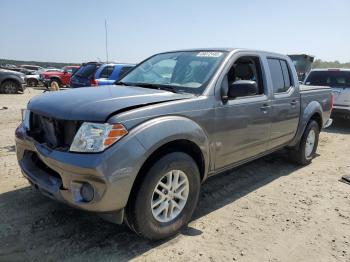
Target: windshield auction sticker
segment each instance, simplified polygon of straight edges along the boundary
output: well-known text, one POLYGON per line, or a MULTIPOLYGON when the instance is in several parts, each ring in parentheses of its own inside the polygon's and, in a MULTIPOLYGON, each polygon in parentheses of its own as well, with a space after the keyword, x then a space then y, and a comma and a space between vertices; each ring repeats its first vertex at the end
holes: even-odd
POLYGON ((213 52, 199 52, 197 55, 197 57, 215 57, 215 58, 219 57, 224 53, 220 52, 215 52, 211 51, 213 52))

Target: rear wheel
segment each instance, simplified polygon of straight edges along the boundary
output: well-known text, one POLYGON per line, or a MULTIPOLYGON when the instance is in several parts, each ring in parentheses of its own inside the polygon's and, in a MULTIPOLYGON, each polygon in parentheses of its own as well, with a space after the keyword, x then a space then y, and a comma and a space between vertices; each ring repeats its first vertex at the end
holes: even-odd
POLYGON ((19 84, 17 82, 10 80, 8 80, 3 83, 2 84, 0 88, 0 92, 2 93, 9 94, 16 94, 18 92, 18 88, 19 84))
POLYGON ((301 139, 300 143, 298 147, 291 151, 291 156, 294 161, 295 162, 302 165, 306 165, 310 163, 315 155, 317 149, 319 137, 319 126, 316 121, 312 120, 308 123, 308 124, 301 139))
POLYGON ((174 152, 164 156, 154 163, 145 175, 144 179, 134 192, 128 205, 126 211, 126 218, 128 226, 137 233, 149 239, 161 239, 169 237, 175 234, 185 225, 189 222, 195 209, 198 200, 200 185, 200 176, 198 167, 193 159, 187 154, 180 152, 174 152))

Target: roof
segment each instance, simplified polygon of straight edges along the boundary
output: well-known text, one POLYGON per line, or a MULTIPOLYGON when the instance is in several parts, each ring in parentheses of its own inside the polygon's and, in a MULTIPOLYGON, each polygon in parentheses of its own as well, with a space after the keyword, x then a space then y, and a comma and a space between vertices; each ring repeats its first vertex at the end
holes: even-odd
POLYGON ((164 53, 181 52, 200 51, 214 51, 229 52, 231 53, 240 51, 253 52, 259 53, 263 53, 266 55, 274 56, 272 55, 281 56, 288 56, 284 54, 283 54, 266 51, 253 49, 237 48, 226 48, 220 47, 222 48, 202 48, 184 49, 176 50, 161 52, 159 53, 164 53))
POLYGON ((137 64, 131 63, 126 63, 112 62, 108 62, 110 63, 105 63, 102 65, 112 66, 116 65, 129 66, 134 66, 137 64))

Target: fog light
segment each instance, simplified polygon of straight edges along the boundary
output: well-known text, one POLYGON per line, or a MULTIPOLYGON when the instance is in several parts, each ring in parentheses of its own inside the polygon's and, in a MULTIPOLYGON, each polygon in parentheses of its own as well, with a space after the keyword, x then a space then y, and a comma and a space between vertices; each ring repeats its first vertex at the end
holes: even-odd
POLYGON ((81 187, 80 192, 82 199, 85 202, 89 202, 93 200, 94 196, 94 188, 88 183, 83 183, 81 187))

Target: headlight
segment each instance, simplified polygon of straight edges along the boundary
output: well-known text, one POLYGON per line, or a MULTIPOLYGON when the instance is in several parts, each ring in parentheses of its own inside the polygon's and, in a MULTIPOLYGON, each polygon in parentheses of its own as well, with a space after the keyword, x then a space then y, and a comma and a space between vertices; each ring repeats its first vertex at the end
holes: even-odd
POLYGON ((70 151, 75 152, 101 152, 113 144, 127 134, 128 132, 122 124, 109 124, 107 123, 103 124, 84 122, 79 129, 75 136, 72 145, 71 143, 70 151))
POLYGON ((30 110, 26 109, 22 109, 21 111, 22 115, 22 122, 25 129, 28 130, 30 129, 30 110))

